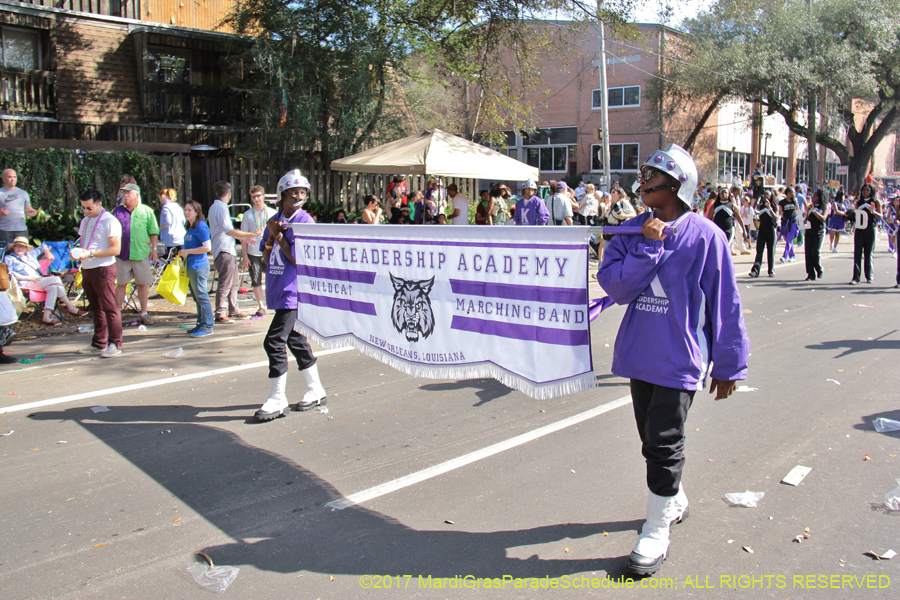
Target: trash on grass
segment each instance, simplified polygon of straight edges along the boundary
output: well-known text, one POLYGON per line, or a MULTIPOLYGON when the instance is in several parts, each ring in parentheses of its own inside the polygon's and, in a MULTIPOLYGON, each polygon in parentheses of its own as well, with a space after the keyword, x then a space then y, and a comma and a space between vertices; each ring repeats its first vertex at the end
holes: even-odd
POLYGON ((738 386, 735 390, 735 392, 741 393, 752 392, 758 391, 758 388, 756 388, 745 386, 741 385, 743 386, 738 386))
POLYGON ((799 465, 797 465, 780 481, 789 485, 796 486, 808 475, 811 470, 811 468, 799 465))
POLYGON ((135 326, 139 325, 139 321, 135 320, 130 323, 130 326, 135 326))
POLYGON ((871 305, 857 304, 853 304, 853 307, 862 308, 873 308, 875 307, 871 305))
POLYGON ((896 556, 896 552, 890 549, 880 555, 875 552, 871 551, 864 552, 864 554, 872 557, 876 560, 889 560, 896 556))
POLYGON ((179 358, 184 355, 183 348, 180 347, 173 350, 164 353, 163 356, 169 358, 179 358))
POLYGON ((13 431, 15 430, 11 430, 5 433, 0 434, 0 436, 8 436, 15 432, 13 431))
POLYGON ((325 406, 320 406, 318 410, 319 410, 319 412, 323 414, 327 414, 329 411, 329 409, 325 406))
POLYGON ((96 407, 91 407, 91 409, 94 413, 109 412, 110 410, 105 406, 94 406, 96 407))
POLYGON ((884 433, 882 432, 896 431, 900 431, 900 421, 890 419, 882 418, 878 418, 873 420, 873 424, 877 432, 884 433))
POLYGON ((862 460, 865 461, 872 461, 872 459, 870 455, 869 454, 865 454, 862 460))
POLYGON ((79 326, 78 328, 78 332, 81 333, 93 333, 94 329, 93 325, 87 325, 83 326, 79 326))
POLYGON ((742 546, 742 549, 746 552, 751 554, 754 553, 753 549, 749 546, 742 546))
POLYGON ((900 479, 897 479, 898 487, 891 491, 885 494, 885 506, 891 510, 900 511, 900 479))
POLYGON ((218 592, 224 592, 233 582, 237 576, 240 569, 236 567, 226 566, 215 566, 211 558, 205 552, 198 551, 193 554, 201 556, 209 563, 208 566, 191 558, 188 563, 188 569, 197 583, 206 588, 218 592))
POLYGON ((137 331, 142 332, 147 332, 148 330, 148 328, 144 325, 143 324, 138 326, 137 331))
POLYGON ((743 493, 730 493, 724 494, 727 500, 734 505, 739 506, 744 506, 749 508, 756 507, 758 502, 764 497, 765 492, 753 492, 748 490, 743 493))
POLYGON ((178 327, 183 328, 188 328, 192 326, 187 324, 183 324, 178 327))
POLYGON ((834 383, 838 385, 841 385, 840 382, 834 379, 829 379, 831 378, 827 379, 826 380, 834 383))

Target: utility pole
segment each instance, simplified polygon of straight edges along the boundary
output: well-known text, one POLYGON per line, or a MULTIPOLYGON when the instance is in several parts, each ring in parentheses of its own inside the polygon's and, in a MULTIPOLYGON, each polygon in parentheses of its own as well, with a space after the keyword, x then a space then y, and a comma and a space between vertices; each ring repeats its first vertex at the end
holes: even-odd
POLYGON ((610 190, 611 182, 609 139, 608 106, 608 91, 606 65, 605 25, 599 17, 599 3, 598 6, 598 21, 600 29, 599 46, 599 75, 602 99, 601 108, 601 125, 604 180, 604 185, 600 188, 607 192, 610 190))
MULTIPOLYGON (((808 165, 808 181, 812 189, 816 189, 818 176, 817 151, 817 127, 816 123, 817 111, 817 97, 815 88, 808 90, 807 125, 808 165)), ((810 14, 812 13, 811 0, 805 0, 810 14)))

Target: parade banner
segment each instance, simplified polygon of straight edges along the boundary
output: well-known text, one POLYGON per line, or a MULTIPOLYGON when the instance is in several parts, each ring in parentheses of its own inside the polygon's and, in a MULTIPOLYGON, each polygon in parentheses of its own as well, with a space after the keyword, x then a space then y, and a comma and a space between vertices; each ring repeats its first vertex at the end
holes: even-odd
POLYGON ((589 234, 586 227, 421 226, 301 224, 294 227, 299 299, 297 329, 327 349, 348 345, 400 371, 417 377, 457 380, 489 376, 536 399, 546 399, 594 388, 596 381, 591 358, 587 280, 589 234))

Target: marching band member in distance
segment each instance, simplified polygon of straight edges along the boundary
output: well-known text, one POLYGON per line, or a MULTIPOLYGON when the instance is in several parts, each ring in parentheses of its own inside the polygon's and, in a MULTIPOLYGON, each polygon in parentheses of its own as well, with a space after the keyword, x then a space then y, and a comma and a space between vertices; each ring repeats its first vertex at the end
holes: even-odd
POLYGON ((532 179, 523 183, 521 187, 522 193, 522 198, 516 203, 514 219, 516 225, 546 225, 550 219, 550 213, 543 201, 536 195, 537 185, 532 179))
POLYGON ((281 178, 277 187, 280 198, 279 202, 281 210, 268 221, 260 243, 266 267, 266 305, 275 312, 264 342, 264 347, 269 360, 269 378, 271 382, 271 393, 261 408, 254 415, 258 421, 269 421, 287 414, 290 410, 285 391, 288 367, 287 348, 295 357, 300 371, 306 380, 307 390, 295 409, 305 411, 326 403, 326 393, 320 382, 315 357, 305 336, 293 330, 297 318, 298 296, 296 265, 294 254, 294 233, 290 223, 315 223, 309 214, 301 208, 309 193, 310 183, 296 168, 281 178))
POLYGON ((736 381, 746 379, 749 348, 728 240, 715 223, 691 211, 691 202, 699 176, 692 157, 680 147, 673 144, 652 154, 641 167, 641 199, 650 210, 624 224, 641 226, 643 236, 616 235, 607 245, 605 257, 596 279, 615 303, 628 305, 616 339, 611 372, 630 379, 633 408, 647 466, 646 480, 650 491, 646 521, 625 569, 641 577, 654 574, 668 555, 670 526, 688 516, 688 502, 681 481, 684 463, 685 421, 696 391, 704 389, 707 375, 712 377, 710 392, 718 400, 732 395, 736 381), (664 227, 675 226, 675 236, 666 237, 664 227))

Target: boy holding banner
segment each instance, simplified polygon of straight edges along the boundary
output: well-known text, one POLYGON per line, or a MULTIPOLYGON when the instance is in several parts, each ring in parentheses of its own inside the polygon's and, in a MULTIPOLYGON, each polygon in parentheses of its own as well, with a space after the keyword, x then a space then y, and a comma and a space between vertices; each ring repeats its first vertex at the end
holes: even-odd
POLYGON ((290 410, 285 392, 288 366, 286 349, 290 350, 297 360, 298 366, 306 381, 307 390, 295 409, 305 411, 326 403, 326 394, 319 380, 315 357, 305 336, 294 329, 297 316, 298 294, 296 264, 294 252, 294 233, 290 223, 315 223, 309 214, 301 208, 307 197, 310 189, 309 181, 295 168, 280 179, 278 186, 280 211, 268 221, 260 243, 266 267, 266 305, 275 312, 264 342, 264 347, 269 359, 269 376, 271 383, 271 393, 262 407, 254 415, 258 421, 269 421, 287 414, 290 410))
POLYGON ((646 521, 625 569, 640 577, 654 574, 668 555, 670 526, 688 517, 688 501, 680 481, 684 464, 685 420, 696 391, 704 389, 707 375, 712 377, 710 391, 720 400, 733 393, 736 381, 745 379, 749 349, 728 241, 717 225, 690 210, 699 175, 692 157, 680 146, 672 144, 656 152, 641 166, 641 199, 650 210, 625 224, 641 226, 643 235, 616 235, 607 246, 603 262, 596 279, 614 302, 628 305, 615 344, 612 373, 630 379, 633 408, 647 466, 649 497, 646 521), (663 232, 668 225, 675 230, 671 237, 663 232))

